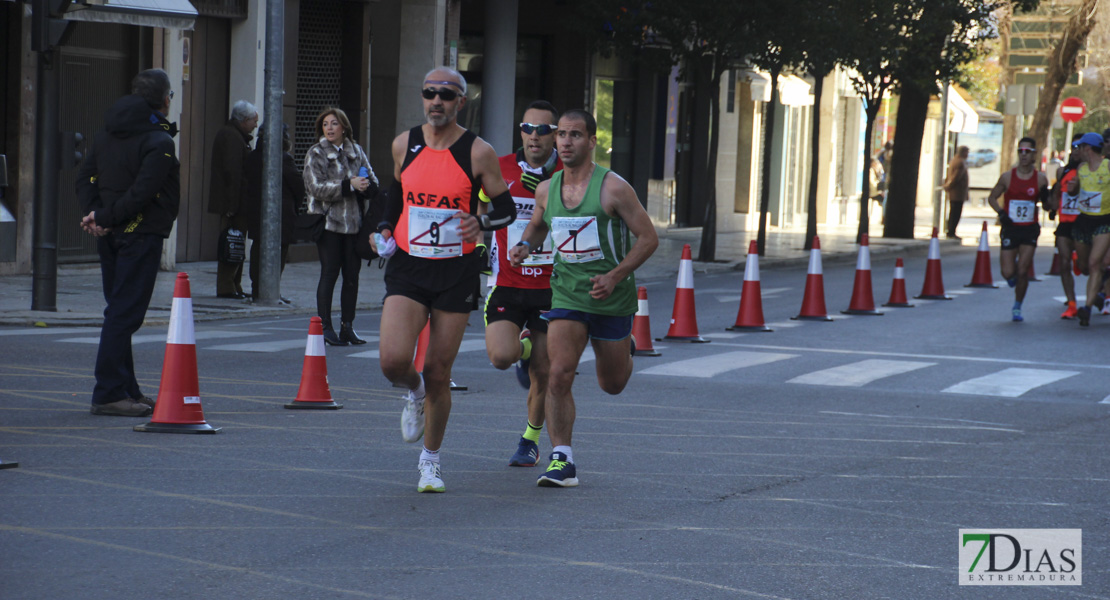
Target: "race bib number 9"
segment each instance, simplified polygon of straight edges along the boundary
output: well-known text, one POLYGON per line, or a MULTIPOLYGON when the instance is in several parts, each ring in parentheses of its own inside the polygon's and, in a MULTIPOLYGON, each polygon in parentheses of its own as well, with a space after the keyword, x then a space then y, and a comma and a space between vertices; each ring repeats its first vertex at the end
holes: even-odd
POLYGON ((596 217, 553 217, 552 222, 552 241, 554 248, 567 263, 583 263, 601 259, 603 255, 600 246, 596 217))
POLYGON ((421 208, 410 206, 408 227, 409 237, 409 255, 418 257, 438 259, 462 256, 462 241, 457 230, 458 224, 454 218, 457 210, 449 209, 421 208))
MULTIPOLYGON (((553 263, 554 254, 551 235, 549 234, 542 244, 530 250, 529 256, 521 263, 524 265, 549 265, 553 263)), ((529 222, 527 219, 516 219, 507 229, 507 243, 506 252, 521 241, 522 235, 529 222)))
POLYGON ((1081 190, 1077 202, 1079 209, 1083 212, 1089 214, 1097 214, 1101 212, 1101 192, 1090 192, 1081 190))
POLYGON ((1015 224, 1024 224, 1033 223, 1035 219, 1035 203, 1027 200, 1010 200, 1008 208, 1008 215, 1015 224))

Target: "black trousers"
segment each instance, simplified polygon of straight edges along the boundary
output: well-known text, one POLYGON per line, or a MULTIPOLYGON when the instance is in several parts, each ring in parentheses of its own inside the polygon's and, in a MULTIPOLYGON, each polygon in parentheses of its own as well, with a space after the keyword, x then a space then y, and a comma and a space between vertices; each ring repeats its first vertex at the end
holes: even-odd
MULTIPOLYGON (((225 295, 243 292, 241 284, 243 264, 217 261, 217 280, 216 291, 217 295, 225 295)), ((246 231, 245 219, 240 214, 231 217, 221 216, 220 232, 229 227, 246 231)))
POLYGON ((964 201, 950 201, 950 209, 948 218, 946 235, 954 237, 956 234, 956 229, 961 218, 964 201))
POLYGON ((128 398, 141 398, 142 394, 135 376, 131 339, 133 334, 141 327, 153 293, 160 261, 163 237, 156 234, 125 233, 121 234, 111 233, 96 240, 101 263, 103 290, 106 304, 95 369, 96 382, 92 399, 93 404, 105 404, 128 398))
POLYGON ((359 278, 362 262, 355 253, 355 241, 358 234, 341 234, 325 230, 317 242, 321 271, 317 292, 317 311, 326 326, 331 324, 331 308, 335 284, 341 272, 343 276, 341 291, 341 321, 345 323, 353 322, 358 293, 359 278))

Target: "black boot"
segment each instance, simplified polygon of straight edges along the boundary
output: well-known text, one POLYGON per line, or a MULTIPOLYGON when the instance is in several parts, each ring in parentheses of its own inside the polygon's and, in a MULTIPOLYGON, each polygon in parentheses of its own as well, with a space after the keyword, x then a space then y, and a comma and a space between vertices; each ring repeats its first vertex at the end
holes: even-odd
POLYGON ((329 319, 323 321, 323 336, 325 341, 328 345, 341 346, 345 346, 349 343, 336 334, 329 319))
POLYGON ((339 340, 344 343, 349 343, 352 345, 359 345, 367 343, 366 340, 362 339, 354 332, 352 323, 344 322, 341 325, 341 329, 339 335, 339 340))

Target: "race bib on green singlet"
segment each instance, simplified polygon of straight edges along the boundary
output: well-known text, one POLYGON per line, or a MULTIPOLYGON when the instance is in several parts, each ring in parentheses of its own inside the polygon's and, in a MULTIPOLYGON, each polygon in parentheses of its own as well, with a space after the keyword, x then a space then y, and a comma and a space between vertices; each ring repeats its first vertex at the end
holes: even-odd
POLYGON ((1008 204, 1008 215, 1015 224, 1024 224, 1033 223, 1035 219, 1035 203, 1027 200, 1010 200, 1008 204))
POLYGON ((555 251, 568 263, 583 263, 601 259, 603 255, 600 245, 596 217, 552 217, 551 228, 552 232, 551 236, 555 251))
MULTIPOLYGON (((529 256, 521 263, 524 265, 552 265, 554 257, 552 239, 550 233, 539 246, 530 249, 529 256)), ((506 253, 521 241, 522 235, 530 220, 524 219, 518 219, 507 227, 507 242, 506 253)))
POLYGON ((1101 210, 1101 202, 1102 196, 1101 192, 1093 191, 1085 191, 1081 190, 1077 199, 1077 207, 1083 212, 1090 214, 1098 214, 1101 210))
POLYGON ((409 252, 410 256, 435 259, 462 256, 462 240, 458 233, 454 216, 458 211, 453 209, 420 208, 409 206, 408 234, 409 252))

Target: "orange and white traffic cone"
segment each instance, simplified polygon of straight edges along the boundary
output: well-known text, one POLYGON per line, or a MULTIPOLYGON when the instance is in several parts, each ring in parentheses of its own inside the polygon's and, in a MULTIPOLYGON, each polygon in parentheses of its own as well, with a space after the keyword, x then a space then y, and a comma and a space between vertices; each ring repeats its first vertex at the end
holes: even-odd
POLYGON ((881 315, 885 313, 876 310, 872 288, 870 255, 869 254, 869 237, 866 233, 862 237, 857 260, 857 264, 852 295, 849 308, 840 312, 845 314, 860 315, 881 315))
POLYGON ((640 285, 637 290, 638 294, 638 308, 633 320, 632 333, 636 340, 635 356, 660 356, 660 353, 653 348, 652 339, 650 329, 649 308, 646 288, 640 285))
POLYGON ((322 318, 315 316, 310 318, 310 326, 307 340, 300 384, 295 401, 283 405, 287 409, 341 409, 343 405, 335 403, 331 395, 329 386, 322 326, 322 318))
POLYGON ((972 278, 970 283, 965 285, 965 287, 983 288, 997 288, 998 286, 993 283, 991 268, 992 264, 990 254, 988 238, 988 224, 985 220, 983 224, 972 278))
MULTIPOLYGON (((419 337, 414 358, 414 367, 418 373, 422 373, 424 368, 425 359, 430 341, 430 317, 419 337)), ((450 385, 450 389, 456 391, 466 391, 469 387, 456 384, 451 378, 450 385)))
POLYGON ((689 243, 685 244, 682 252, 676 287, 675 299, 669 331, 663 339, 699 343, 706 343, 710 341, 700 337, 698 330, 694 294, 692 255, 689 243))
POLYGON ((200 398, 193 316, 189 281, 187 273, 178 273, 173 296, 169 329, 160 386, 151 422, 134 426, 133 430, 140 432, 175 433, 217 433, 221 428, 213 428, 205 421, 200 398))
POLYGON ((904 264, 902 258, 897 258, 895 267, 891 293, 888 302, 883 304, 883 306, 890 307, 913 307, 913 304, 908 302, 904 274, 904 264))
POLYGON ((943 283, 941 262, 938 235, 938 229, 933 227, 928 253, 925 278, 921 293, 915 297, 919 299, 942 300, 952 300, 953 298, 946 295, 943 283))
POLYGON ((1058 248, 1054 248, 1053 260, 1050 267, 1050 271, 1045 275, 1052 276, 1060 276, 1060 261, 1059 252, 1058 248))
POLYGON ((740 304, 735 324, 726 330, 731 331, 740 330, 745 331, 760 331, 769 332, 773 330, 765 325, 762 307, 758 257, 758 241, 752 240, 749 245, 749 250, 745 266, 745 270, 740 304))
POLYGON ((819 237, 815 235, 810 255, 802 307, 800 313, 791 319, 798 320, 809 320, 832 321, 832 318, 828 316, 824 297, 822 264, 821 258, 819 237))

